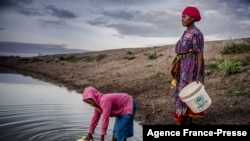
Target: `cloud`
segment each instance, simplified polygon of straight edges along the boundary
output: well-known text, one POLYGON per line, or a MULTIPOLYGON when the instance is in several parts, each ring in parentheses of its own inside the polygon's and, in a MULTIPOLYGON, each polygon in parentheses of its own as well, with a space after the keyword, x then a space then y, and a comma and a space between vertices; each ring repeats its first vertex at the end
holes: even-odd
POLYGON ((24 5, 30 4, 34 1, 32 0, 1 0, 0 3, 0 10, 5 10, 10 8, 21 7, 24 5))
POLYGON ((13 7, 19 6, 17 5, 19 4, 11 0, 3 0, 1 1, 0 2, 0 9, 8 8, 13 7))
POLYGON ((229 36, 233 36, 237 38, 244 36, 249 36, 249 30, 245 30, 250 28, 250 14, 249 1, 241 0, 236 1, 234 0, 229 1, 227 0, 213 0, 211 1, 206 1, 203 6, 200 7, 204 10, 202 10, 202 19, 201 26, 206 36, 215 36, 215 34, 217 38, 228 38, 229 36))
POLYGON ((38 18, 40 19, 36 19, 40 26, 41 24, 43 28, 44 27, 51 27, 62 28, 68 25, 66 20, 73 19, 77 18, 76 14, 75 14, 72 12, 71 11, 60 8, 56 8, 56 6, 50 5, 41 5, 40 7, 32 8, 32 7, 28 5, 25 7, 20 7, 15 11, 22 15, 24 15, 30 17, 38 18))
MULTIPOLYGON (((170 1, 165 2, 160 0, 152 2, 148 1, 144 2, 140 1, 128 3, 121 1, 105 1, 101 3, 105 5, 102 7, 101 6, 97 7, 102 10, 98 15, 98 17, 92 19, 87 22, 91 25, 105 27, 115 29, 122 36, 156 37, 170 37, 177 36, 177 33, 181 32, 182 27, 179 20, 175 17, 180 16, 180 14, 182 9, 177 9, 179 8, 174 6, 172 7, 168 5, 171 5, 170 1), (159 4, 162 3, 162 6, 157 6, 160 8, 153 9, 148 7, 159 4), (112 5, 117 7, 111 8, 106 8, 104 6, 109 6, 112 5)), ((224 0, 220 1, 216 0, 212 0, 210 1, 195 1, 185 2, 181 4, 179 2, 179 7, 184 7, 188 5, 195 5, 201 8, 202 18, 206 20, 201 22, 201 28, 205 32, 209 35, 214 34, 219 31, 220 36, 230 36, 230 34, 243 35, 249 34, 242 28, 249 28, 250 24, 250 19, 249 21, 250 14, 249 1, 244 0, 236 1, 230 0, 232 1, 224 0), (228 24, 225 26, 223 23, 228 24), (202 23, 204 21, 207 23, 202 23)))
POLYGON ((38 9, 30 8, 21 8, 23 9, 19 9, 16 11, 20 14, 22 14, 26 16, 43 16, 48 15, 43 11, 38 9))
POLYGON ((73 13, 69 11, 63 9, 59 9, 54 6, 50 6, 52 5, 48 6, 45 8, 46 12, 47 10, 49 14, 50 12, 50 14, 59 18, 66 18, 67 19, 76 18, 77 16, 73 13))
POLYGON ((67 19, 77 18, 77 16, 73 13, 67 10, 55 8, 57 7, 50 5, 48 7, 47 5, 44 9, 30 8, 21 8, 17 10, 18 13, 28 16, 53 16, 58 18, 67 19))
POLYGON ((102 12, 103 16, 105 16, 116 19, 120 19, 125 21, 130 20, 134 20, 138 14, 139 15, 140 15, 140 11, 136 10, 130 10, 120 9, 116 9, 112 11, 104 11, 102 12))
MULTIPOLYGON (((119 33, 123 35, 127 35, 145 37, 150 37, 148 36, 157 37, 162 37, 167 35, 167 31, 165 30, 161 30, 167 27, 172 27, 176 26, 176 22, 168 22, 172 20, 170 19, 176 18, 176 15, 170 13, 170 12, 162 10, 156 10, 146 11, 134 10, 118 9, 114 9, 116 10, 111 10, 103 11, 101 15, 95 19, 88 22, 89 24, 97 26, 102 26, 116 29, 119 33)), ((168 32, 169 36, 171 36, 172 32, 168 32)))
POLYGON ((151 45, 156 44, 173 43, 178 39, 186 28, 181 25, 181 13, 184 8, 189 5, 197 6, 200 10, 203 19, 195 25, 204 33, 205 38, 214 39, 221 39, 231 37, 243 37, 250 36, 249 30, 250 26, 250 0, 192 0, 179 2, 171 0, 81 0, 61 0, 60 2, 48 0, 0 0, 0 23, 1 39, 4 41, 23 41, 28 42, 30 41, 40 43, 65 43, 72 47, 101 48, 115 48, 119 47, 151 45))
POLYGON ((67 22, 62 20, 53 20, 55 21, 51 20, 39 20, 40 25, 42 25, 44 27, 54 27, 63 29, 63 28, 67 26, 67 22))
POLYGON ((149 4, 156 3, 161 1, 163 0, 152 0, 154 1, 150 0, 100 0, 102 1, 98 0, 88 0, 88 3, 91 3, 95 5, 101 5, 106 7, 107 6, 112 6, 110 7, 117 6, 135 6, 145 4, 149 4))

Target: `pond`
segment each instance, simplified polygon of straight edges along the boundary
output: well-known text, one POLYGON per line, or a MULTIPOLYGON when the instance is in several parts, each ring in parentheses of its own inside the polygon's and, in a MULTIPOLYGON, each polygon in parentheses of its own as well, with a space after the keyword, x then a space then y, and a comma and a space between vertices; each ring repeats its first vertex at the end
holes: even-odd
MULTIPOLYGON (((93 108, 83 102, 81 94, 74 91, 70 91, 66 88, 57 86, 31 77, 12 73, 0 73, 0 91, 1 89, 0 98, 0 140, 3 141, 18 141, 16 140, 25 141, 74 141, 87 134, 90 119, 93 113, 93 108)), ((128 141, 142 141, 142 126, 135 122, 134 123, 134 137, 129 138, 128 141)), ((111 118, 105 140, 111 140, 113 127, 115 118, 111 118)), ((93 135, 96 141, 100 139, 100 121, 93 135)))

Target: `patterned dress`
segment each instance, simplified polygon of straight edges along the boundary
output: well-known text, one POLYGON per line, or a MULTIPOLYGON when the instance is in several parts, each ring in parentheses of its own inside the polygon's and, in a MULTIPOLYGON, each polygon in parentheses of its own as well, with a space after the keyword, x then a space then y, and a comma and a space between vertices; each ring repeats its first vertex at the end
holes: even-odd
MULTIPOLYGON (((175 47, 176 58, 180 59, 179 60, 178 69, 178 80, 176 86, 176 88, 174 94, 175 104, 174 117, 177 122, 181 123, 184 116, 199 117, 204 117, 204 113, 203 112, 199 113, 193 113, 187 106, 184 102, 182 102, 179 96, 180 91, 188 84, 194 81, 196 81, 196 76, 198 69, 197 57, 196 53, 199 52, 204 52, 204 40, 202 32, 197 28, 195 26, 195 28, 184 31, 184 32, 181 38, 177 43, 175 47)), ((204 60, 203 58, 202 63, 200 76, 200 80, 204 85, 204 60)))

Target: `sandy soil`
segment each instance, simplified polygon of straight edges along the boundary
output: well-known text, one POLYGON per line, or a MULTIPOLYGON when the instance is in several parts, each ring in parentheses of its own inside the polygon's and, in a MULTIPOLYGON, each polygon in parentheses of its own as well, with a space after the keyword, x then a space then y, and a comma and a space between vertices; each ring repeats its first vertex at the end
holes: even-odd
MULTIPOLYGON (((118 92, 125 92, 130 94, 138 100, 139 105, 135 120, 142 124, 175 124, 173 117, 173 103, 172 99, 174 90, 170 84, 171 77, 170 74, 171 63, 175 55, 174 50, 174 45, 166 45, 168 46, 137 48, 133 48, 93 52, 78 54, 55 55, 26 58, 1 59, 0 66, 4 67, 25 75, 29 75, 42 80, 53 83, 62 87, 66 87, 70 90, 74 90, 81 94, 84 87, 91 85, 95 87, 103 93, 118 92), (156 54, 156 59, 149 59, 149 55, 156 54)), ((205 78, 205 88, 212 100, 212 104, 205 112, 205 118, 201 119, 195 119, 193 123, 203 125, 228 124, 242 125, 250 123, 250 83, 249 79, 250 71, 250 64, 246 61, 243 72, 225 78, 215 66, 218 60, 227 58, 234 59, 249 60, 250 52, 233 55, 225 55, 221 54, 223 47, 228 41, 211 41, 205 43, 205 50, 204 54, 206 67, 210 72, 205 78)), ((250 42, 250 38, 245 39, 245 41, 250 42)))

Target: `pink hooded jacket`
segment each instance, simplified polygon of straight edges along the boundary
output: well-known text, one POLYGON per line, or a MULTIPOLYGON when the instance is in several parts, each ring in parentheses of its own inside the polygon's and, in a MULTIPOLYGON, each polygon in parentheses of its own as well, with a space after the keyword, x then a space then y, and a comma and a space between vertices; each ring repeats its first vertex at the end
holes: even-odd
POLYGON ((87 87, 86 87, 83 92, 83 100, 85 99, 92 98, 95 102, 101 109, 95 107, 94 111, 94 115, 92 117, 89 128, 89 133, 94 133, 94 132, 102 113, 101 133, 101 135, 106 135, 107 130, 109 122, 109 117, 112 116, 121 116, 127 114, 132 114, 133 112, 133 100, 132 96, 131 96, 126 93, 115 93, 103 94, 91 86, 87 87))

